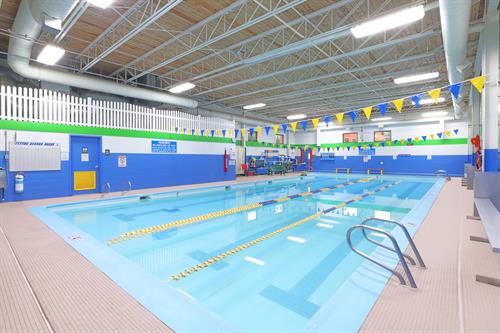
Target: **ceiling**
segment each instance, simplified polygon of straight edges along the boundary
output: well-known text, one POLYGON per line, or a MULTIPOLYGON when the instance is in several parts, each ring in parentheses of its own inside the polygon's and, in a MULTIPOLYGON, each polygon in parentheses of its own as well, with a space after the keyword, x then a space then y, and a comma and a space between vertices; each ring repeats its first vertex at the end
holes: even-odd
MULTIPOLYGON (((199 100, 201 108, 242 114, 242 105, 264 102, 266 107, 245 113, 280 120, 291 114, 304 113, 310 117, 351 110, 447 85, 447 76, 437 1, 385 0, 216 0, 115 0, 110 8, 102 9, 90 6, 83 0, 64 21, 62 32, 56 36, 47 32, 42 34, 32 54, 34 59, 44 44, 57 43, 67 51, 59 66, 67 70, 101 76, 129 84, 144 86, 166 91, 178 83, 188 81, 197 85, 184 95, 199 100), (365 38, 355 39, 349 32, 350 27, 371 17, 422 3, 426 4, 426 14, 423 20, 409 25, 365 38), (395 85, 392 78, 431 70, 440 72, 439 78, 422 83, 405 85, 395 85)), ((20 0, 3 0, 0 12, 0 52, 6 53, 9 34, 20 0)), ((482 20, 485 0, 475 0, 472 7, 471 26, 482 20)), ((468 57, 474 58, 479 37, 478 31, 468 35, 468 57)), ((467 79, 473 75, 470 71, 465 73, 467 79)), ((449 97, 445 105, 451 105, 449 97)))

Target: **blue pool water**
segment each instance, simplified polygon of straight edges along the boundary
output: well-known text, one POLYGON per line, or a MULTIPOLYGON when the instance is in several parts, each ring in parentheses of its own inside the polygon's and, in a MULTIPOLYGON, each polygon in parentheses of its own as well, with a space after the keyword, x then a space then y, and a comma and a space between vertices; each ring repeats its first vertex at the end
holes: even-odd
MULTIPOLYGON (((78 233, 97 241, 101 252, 112 252, 128 259, 133 269, 151 275, 163 286, 175 289, 181 298, 188 298, 193 307, 200 306, 233 329, 244 332, 282 331, 287 332, 338 330, 354 331, 358 329, 387 280, 388 274, 352 252, 346 242, 346 230, 370 216, 401 221, 408 226, 410 233, 414 234, 426 213, 442 182, 436 178, 314 174, 308 176, 263 182, 185 191, 151 194, 147 199, 135 196, 118 199, 52 206, 34 210, 39 216, 59 233, 78 233), (294 223, 354 198, 354 202, 300 224, 294 223), (214 213, 261 202, 261 205, 214 218, 214 213), (107 243, 121 235, 139 230, 139 236, 113 243, 107 243), (170 223, 184 220, 180 225, 151 231, 147 228, 170 223), (52 217, 69 229, 64 230, 48 222, 52 217), (194 216, 205 216, 199 222, 185 221, 194 216), (276 202, 279 197, 288 200, 276 202)), ((397 262, 391 253, 382 252, 358 234, 354 234, 353 243, 364 252, 376 255, 394 266, 397 262)), ((390 224, 380 223, 376 226, 392 231, 390 224)), ((182 325, 176 327, 168 319, 162 318, 173 328, 182 331, 182 325)), ((383 235, 373 235, 382 241, 383 235)), ((86 255, 88 248, 79 251, 86 255)))

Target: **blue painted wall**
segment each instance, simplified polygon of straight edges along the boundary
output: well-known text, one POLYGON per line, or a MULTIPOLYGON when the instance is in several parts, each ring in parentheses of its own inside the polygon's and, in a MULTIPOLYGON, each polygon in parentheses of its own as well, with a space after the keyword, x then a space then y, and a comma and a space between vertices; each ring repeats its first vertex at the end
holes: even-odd
MULTIPOLYGON (((226 174, 223 169, 223 155, 195 155, 173 154, 112 154, 108 156, 101 154, 101 184, 110 183, 112 191, 121 191, 123 187, 123 182, 127 180, 131 181, 134 189, 139 189, 188 184, 231 180, 235 180, 235 166, 230 166, 226 174), (118 168, 117 155, 127 155, 127 168, 118 168)), ((61 161, 61 171, 47 171, 25 172, 24 187, 25 191, 21 194, 14 193, 14 181, 15 173, 8 173, 8 187, 5 194, 6 201, 16 201, 67 196, 72 195, 72 178, 69 161, 61 161)), ((0 167, 5 168, 5 152, 0 152, 0 167)), ((128 189, 128 185, 124 188, 128 189)))
POLYGON ((383 168, 385 174, 402 174, 425 175, 430 175, 434 174, 436 170, 447 170, 449 175, 458 176, 463 176, 464 170, 464 163, 468 163, 470 156, 466 155, 433 155, 431 160, 427 160, 427 156, 417 156, 413 155, 408 157, 399 157, 395 160, 390 156, 372 156, 370 160, 364 163, 362 156, 348 156, 345 161, 343 156, 338 157, 334 157, 334 160, 322 160, 318 157, 313 157, 313 171, 327 171, 334 172, 336 168, 351 168, 351 173, 366 173, 368 168, 383 168), (379 164, 383 161, 383 165, 379 164))

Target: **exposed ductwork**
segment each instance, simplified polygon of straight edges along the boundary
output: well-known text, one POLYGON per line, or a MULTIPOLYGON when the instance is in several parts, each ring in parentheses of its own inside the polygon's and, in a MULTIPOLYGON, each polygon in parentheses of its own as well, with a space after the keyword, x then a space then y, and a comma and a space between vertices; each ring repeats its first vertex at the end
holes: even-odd
POLYGON ((48 1, 44 0, 22 0, 19 7, 12 29, 12 36, 9 41, 7 62, 13 71, 27 78, 46 81, 106 93, 153 101, 188 108, 194 108, 198 107, 198 101, 148 89, 129 86, 87 75, 71 73, 42 66, 29 64, 34 42, 38 37, 42 29, 41 19, 46 16, 63 19, 75 4, 75 0, 48 1))
MULTIPOLYGON (((448 76, 449 83, 454 84, 463 81, 464 76, 460 68, 464 68, 466 59, 468 34, 472 0, 439 0, 441 26, 448 76)), ((462 102, 460 99, 453 101, 455 117, 460 118, 464 113, 462 102)))

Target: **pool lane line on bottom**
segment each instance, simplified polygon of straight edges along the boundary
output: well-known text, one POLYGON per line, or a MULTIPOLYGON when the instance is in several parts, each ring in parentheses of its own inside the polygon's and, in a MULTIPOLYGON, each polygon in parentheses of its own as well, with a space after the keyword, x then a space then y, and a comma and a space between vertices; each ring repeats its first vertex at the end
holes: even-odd
POLYGON ((117 244, 126 241, 139 238, 148 235, 164 231, 173 228, 205 221, 212 219, 243 212, 268 205, 311 195, 316 193, 328 191, 359 183, 367 182, 377 178, 373 177, 367 177, 355 181, 351 181, 315 190, 300 193, 256 203, 205 214, 167 223, 124 233, 107 241, 108 246, 117 244))
POLYGON ((401 181, 396 181, 396 182, 386 185, 374 191, 364 193, 363 195, 357 196, 352 199, 326 209, 293 223, 287 225, 274 231, 257 238, 211 258, 201 263, 187 269, 170 277, 170 281, 178 281, 196 272, 220 261, 243 250, 253 246, 286 231, 304 224, 314 219, 343 207, 351 203, 359 201, 367 197, 401 183, 401 181))

